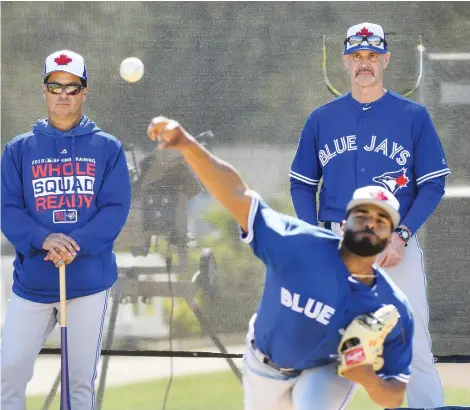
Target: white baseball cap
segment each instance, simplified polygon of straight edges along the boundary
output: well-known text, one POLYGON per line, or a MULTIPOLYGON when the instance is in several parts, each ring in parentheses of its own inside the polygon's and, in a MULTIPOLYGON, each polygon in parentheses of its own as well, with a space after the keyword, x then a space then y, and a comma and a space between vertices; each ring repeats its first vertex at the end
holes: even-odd
POLYGON ((76 53, 69 50, 60 50, 49 55, 46 59, 44 67, 44 71, 42 77, 46 77, 53 72, 61 71, 70 73, 77 76, 81 78, 86 82, 87 80, 87 71, 84 59, 82 56, 76 53))
POLYGON ((344 50, 344 54, 349 54, 361 50, 368 50, 383 54, 388 52, 383 28, 377 24, 365 22, 352 26, 347 30, 346 39, 344 43, 345 47, 344 50))
POLYGON ((368 186, 357 189, 354 193, 353 197, 347 206, 347 212, 360 205, 367 204, 372 204, 382 208, 390 217, 395 228, 400 224, 400 218, 399 209, 400 205, 395 196, 384 188, 377 186, 368 186))

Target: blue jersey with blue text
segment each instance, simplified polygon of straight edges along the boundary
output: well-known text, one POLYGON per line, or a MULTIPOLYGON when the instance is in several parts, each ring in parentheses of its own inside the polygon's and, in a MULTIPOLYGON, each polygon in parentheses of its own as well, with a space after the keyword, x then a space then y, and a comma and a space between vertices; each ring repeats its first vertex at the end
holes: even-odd
MULTIPOLYGON (((361 104, 348 93, 316 109, 308 118, 303 129, 290 172, 291 184, 300 184, 302 189, 309 187, 314 194, 322 178, 318 220, 340 222, 344 219, 346 206, 356 189, 364 186, 375 185, 382 186, 394 194, 400 203, 400 212, 403 223, 414 232, 421 226, 438 203, 444 192, 445 177, 450 174, 443 148, 428 112, 424 106, 388 90, 380 99, 368 104, 361 104), (412 207, 421 189, 426 189, 417 205, 412 207), (429 199, 436 196, 436 201, 429 199)), ((303 217, 301 201, 310 202, 313 195, 304 196, 302 200, 293 195, 294 203, 299 218, 316 225, 316 212, 314 205, 308 205, 315 215, 303 217)))
POLYGON ((254 337, 257 348, 281 367, 302 370, 334 362, 341 336, 339 330, 346 327, 357 315, 374 311, 387 303, 396 306, 400 314, 400 320, 386 339, 384 346, 384 366, 376 373, 383 378, 393 377, 405 383, 409 380, 412 351, 413 321, 411 309, 405 296, 382 270, 376 268, 376 279, 373 287, 369 287, 352 278, 342 260, 339 251, 340 237, 330 231, 311 225, 292 217, 278 213, 263 202, 254 192, 250 213, 248 232, 241 234, 242 240, 250 244, 255 255, 264 262, 266 269, 265 287, 258 307, 254 324, 254 337))

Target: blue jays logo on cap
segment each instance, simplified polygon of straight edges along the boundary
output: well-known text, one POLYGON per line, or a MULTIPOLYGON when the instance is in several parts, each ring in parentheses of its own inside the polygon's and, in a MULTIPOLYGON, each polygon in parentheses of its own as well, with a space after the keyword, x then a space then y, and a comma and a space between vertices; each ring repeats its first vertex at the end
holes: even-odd
POLYGON ((81 55, 69 50, 60 50, 49 55, 46 59, 44 66, 44 70, 42 76, 45 77, 52 73, 52 72, 61 71, 70 73, 79 77, 86 81, 87 81, 87 71, 84 59, 81 55))
POLYGON ((385 39, 385 34, 383 29, 380 25, 365 22, 360 24, 355 25, 349 28, 344 43, 344 54, 350 54, 357 51, 364 50, 368 50, 383 54, 387 53, 387 43, 385 39))

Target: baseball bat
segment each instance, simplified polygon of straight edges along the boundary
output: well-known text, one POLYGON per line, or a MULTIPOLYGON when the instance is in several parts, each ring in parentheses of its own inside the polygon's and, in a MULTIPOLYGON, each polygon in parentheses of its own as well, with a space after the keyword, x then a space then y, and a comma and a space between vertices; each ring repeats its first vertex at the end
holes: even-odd
POLYGON ((61 383, 60 406, 60 410, 71 410, 69 388, 68 358, 67 339, 67 315, 66 282, 66 267, 64 263, 59 268, 60 303, 60 317, 61 339, 61 383))

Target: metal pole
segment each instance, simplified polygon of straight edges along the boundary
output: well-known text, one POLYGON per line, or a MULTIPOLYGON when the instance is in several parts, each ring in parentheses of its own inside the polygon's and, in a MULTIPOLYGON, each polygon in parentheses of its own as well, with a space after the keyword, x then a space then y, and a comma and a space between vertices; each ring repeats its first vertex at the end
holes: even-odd
MULTIPOLYGON (((214 343, 219 349, 221 353, 228 354, 227 350, 217 336, 212 330, 208 321, 203 315, 201 310, 197 304, 195 300, 189 300, 185 298, 188 304, 197 318, 203 329, 209 336, 214 343)), ((232 359, 228 357, 226 360, 233 372, 240 381, 242 381, 242 375, 240 371, 232 359)))

